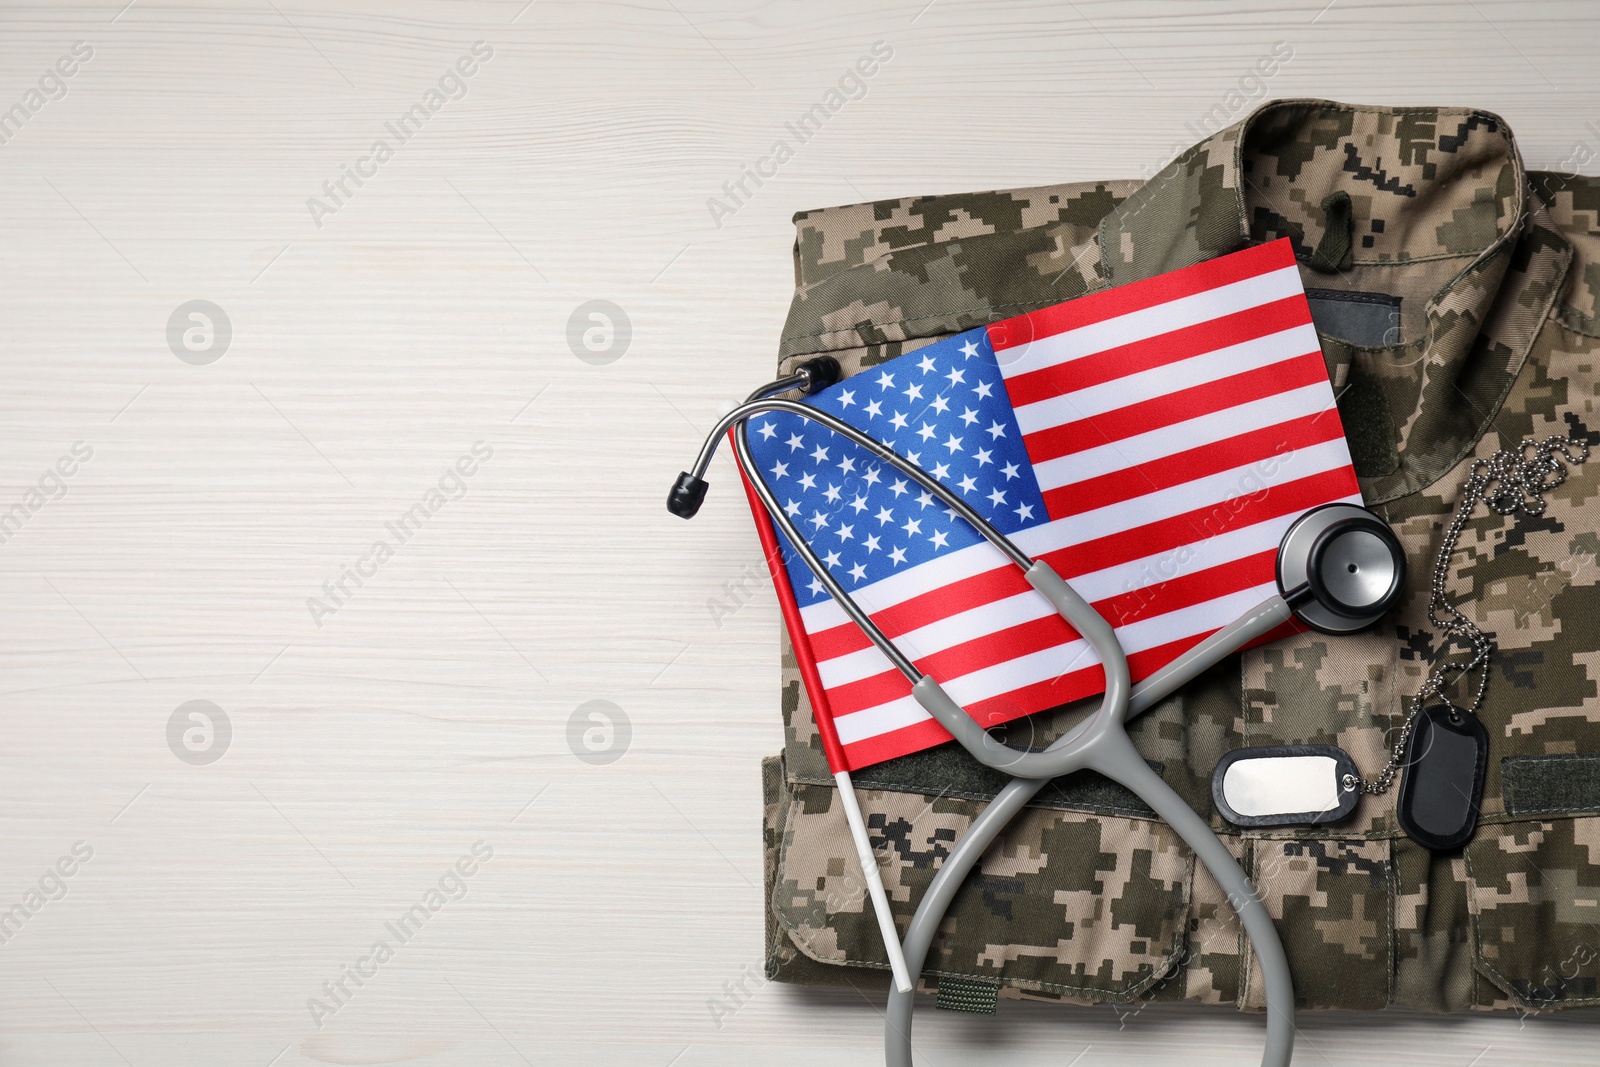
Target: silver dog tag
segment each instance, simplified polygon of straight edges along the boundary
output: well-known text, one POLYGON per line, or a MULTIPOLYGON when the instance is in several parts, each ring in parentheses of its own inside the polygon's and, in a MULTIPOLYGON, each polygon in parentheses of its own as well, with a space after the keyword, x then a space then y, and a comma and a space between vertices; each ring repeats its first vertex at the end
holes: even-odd
POLYGON ((1285 745, 1238 749, 1221 758, 1213 774, 1212 795, 1219 814, 1232 825, 1251 828, 1331 823, 1350 815, 1360 795, 1359 776, 1352 759, 1340 748, 1329 745, 1285 745))

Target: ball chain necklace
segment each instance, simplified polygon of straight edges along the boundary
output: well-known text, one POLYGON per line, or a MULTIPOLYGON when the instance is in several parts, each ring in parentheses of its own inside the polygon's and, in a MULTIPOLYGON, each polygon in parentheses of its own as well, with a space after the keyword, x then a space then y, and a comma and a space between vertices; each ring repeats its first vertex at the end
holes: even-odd
POLYGON ((1453 849, 1465 843, 1475 830, 1487 756, 1488 737, 1477 715, 1486 696, 1494 643, 1448 596, 1450 565, 1462 531, 1480 501, 1495 515, 1537 517, 1545 513, 1545 494, 1565 482, 1570 467, 1584 462, 1589 450, 1585 443, 1554 434, 1541 440, 1525 439, 1514 449, 1503 449, 1472 464, 1454 516, 1441 543, 1431 574, 1427 616, 1439 639, 1428 674, 1412 699, 1412 706, 1382 771, 1370 781, 1346 773, 1343 788, 1371 794, 1385 794, 1403 768, 1405 773, 1397 800, 1397 817, 1409 837, 1432 849, 1453 849), (1469 675, 1477 678, 1467 708, 1456 706, 1443 694, 1469 675))

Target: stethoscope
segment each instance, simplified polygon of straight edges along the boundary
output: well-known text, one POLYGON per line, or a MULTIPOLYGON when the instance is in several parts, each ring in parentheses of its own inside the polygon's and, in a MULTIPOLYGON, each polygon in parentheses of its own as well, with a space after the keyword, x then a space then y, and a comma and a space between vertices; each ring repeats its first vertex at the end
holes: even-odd
MULTIPOLYGON (((694 517, 708 488, 704 477, 721 440, 732 430, 739 469, 771 518, 837 604, 911 684, 913 697, 979 762, 1013 776, 947 856, 915 912, 900 947, 910 975, 920 974, 938 927, 959 886, 993 840, 1050 779, 1084 769, 1094 770, 1131 790, 1175 830, 1220 885, 1249 935, 1264 976, 1268 1018, 1263 1067, 1286 1067, 1292 1056, 1294 996, 1287 960, 1275 928, 1254 886, 1210 826, 1143 760, 1126 732, 1126 722, 1163 700, 1192 679, 1293 618, 1318 632, 1346 635, 1372 625, 1398 600, 1405 583, 1405 556, 1396 536, 1378 516, 1357 504, 1333 503, 1311 509, 1295 520, 1281 541, 1276 568, 1277 592, 1136 685, 1131 685, 1127 660, 1111 625, 1045 562, 1030 557, 924 469, 844 421, 804 403, 774 396, 793 389, 808 395, 838 380, 839 366, 831 357, 817 357, 760 389, 720 419, 707 438, 691 470, 680 474, 668 497, 668 510, 683 518, 694 517), (1025 752, 999 742, 902 653, 829 572, 774 497, 749 452, 747 419, 767 412, 785 412, 819 424, 873 454, 926 489, 1022 570, 1027 580, 1094 649, 1105 673, 1105 690, 1097 712, 1045 749, 1025 752)), ((885 1039, 887 1067, 912 1067, 910 1035, 914 996, 908 984, 897 982, 890 992, 885 1039)), ((894 927, 880 914, 888 939, 894 927)))

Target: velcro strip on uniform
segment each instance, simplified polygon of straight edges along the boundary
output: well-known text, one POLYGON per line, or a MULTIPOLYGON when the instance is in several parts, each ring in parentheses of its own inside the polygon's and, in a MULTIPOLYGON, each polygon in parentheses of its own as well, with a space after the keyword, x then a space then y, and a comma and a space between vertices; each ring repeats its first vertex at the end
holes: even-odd
POLYGON ((1502 759, 1502 791, 1506 812, 1512 815, 1600 812, 1600 752, 1523 757, 1506 757, 1502 759))
MULTIPOLYGON (((852 772, 852 779, 857 789, 875 789, 989 801, 1012 779, 1009 775, 980 764, 958 745, 948 744, 917 752, 852 772)), ((1151 818, 1156 813, 1132 791, 1092 771, 1080 771, 1054 779, 1030 802, 1029 806, 1151 818)), ((1164 763, 1145 760, 1159 774, 1164 774, 1164 763)))
POLYGON ((937 989, 936 1008, 974 1014, 995 1014, 1000 986, 999 980, 961 976, 942 976, 939 981, 937 989))

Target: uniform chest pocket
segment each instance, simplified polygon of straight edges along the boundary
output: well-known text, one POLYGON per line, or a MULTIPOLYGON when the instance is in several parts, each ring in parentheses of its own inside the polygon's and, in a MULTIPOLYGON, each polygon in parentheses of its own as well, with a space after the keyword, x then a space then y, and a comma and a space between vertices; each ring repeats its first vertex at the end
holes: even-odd
MULTIPOLYGON (((948 913, 925 969, 928 976, 998 984, 1010 994, 1093 1002, 1133 999, 1178 967, 1183 955, 1193 876, 1193 855, 1163 822, 1117 815, 1030 807, 1014 821, 965 882, 948 913)), ((773 867, 770 904, 774 919, 799 952, 817 962, 839 966, 888 966, 869 902, 865 899, 842 812, 832 786, 791 783, 773 867)), ((965 833, 985 801, 863 789, 859 796, 899 928, 902 932, 951 846, 965 833)))
POLYGON ((1465 852, 1475 969, 1517 1005, 1532 1011, 1600 1004, 1600 815, 1483 825, 1465 852))

